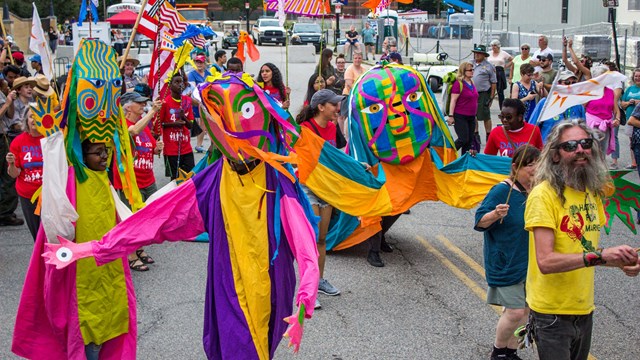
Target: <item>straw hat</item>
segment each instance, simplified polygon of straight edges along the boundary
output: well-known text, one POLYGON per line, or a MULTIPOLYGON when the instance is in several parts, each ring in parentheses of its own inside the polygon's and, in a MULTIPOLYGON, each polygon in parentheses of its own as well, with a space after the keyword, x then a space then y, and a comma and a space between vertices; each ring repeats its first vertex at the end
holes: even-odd
POLYGON ((49 80, 45 76, 41 74, 37 74, 34 78, 35 82, 33 89, 35 92, 45 97, 49 97, 54 94, 54 90, 50 85, 50 84, 49 80))
MULTIPOLYGON (((137 67, 140 63, 141 62, 137 59, 129 56, 127 56, 125 63, 129 61, 132 62, 134 67, 137 67)), ((122 61, 122 56, 118 58, 118 63, 121 63, 122 61)))
POLYGON ((12 90, 15 90, 19 88, 24 85, 28 84, 34 86, 36 82, 35 81, 33 77, 26 77, 22 76, 15 79, 13 82, 12 90))

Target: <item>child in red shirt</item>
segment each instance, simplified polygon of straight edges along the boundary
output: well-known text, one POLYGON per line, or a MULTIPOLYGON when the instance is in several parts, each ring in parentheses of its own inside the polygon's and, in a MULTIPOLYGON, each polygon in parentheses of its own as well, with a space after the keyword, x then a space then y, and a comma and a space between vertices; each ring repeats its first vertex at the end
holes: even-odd
POLYGON ((194 166, 194 156, 190 141, 190 130, 193 124, 194 116, 191 104, 191 99, 187 96, 183 96, 182 93, 184 86, 183 77, 178 73, 173 76, 170 83, 170 88, 171 94, 166 97, 163 105, 160 111, 160 122, 162 126, 162 135, 164 144, 164 153, 166 168, 165 175, 173 179, 177 178, 178 174, 178 166, 186 172, 190 172, 194 166))

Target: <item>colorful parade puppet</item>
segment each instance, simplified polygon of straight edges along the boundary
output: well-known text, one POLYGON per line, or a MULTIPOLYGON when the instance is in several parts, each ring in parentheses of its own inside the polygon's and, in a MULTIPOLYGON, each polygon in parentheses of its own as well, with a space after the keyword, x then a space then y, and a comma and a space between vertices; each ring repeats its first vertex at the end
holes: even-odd
POLYGON ((17 355, 32 359, 84 359, 86 350, 100 351, 100 359, 134 359, 136 355, 136 322, 135 297, 126 257, 115 258, 103 266, 98 267, 93 259, 84 259, 61 271, 45 264, 41 256, 46 242, 58 242, 57 235, 82 243, 100 237, 117 224, 116 211, 106 171, 108 158, 113 158, 125 191, 128 200, 137 208, 142 205, 132 166, 133 159, 125 121, 118 102, 122 83, 114 49, 100 41, 86 40, 81 43, 65 87, 62 115, 52 111, 51 98, 34 110, 37 125, 47 137, 43 140, 44 172, 42 195, 42 227, 38 234, 27 273, 16 320, 12 349, 17 355))
MULTIPOLYGON (((379 180, 385 182, 389 193, 389 200, 392 209, 384 216, 401 214, 420 201, 441 201, 456 207, 470 208, 480 201, 493 184, 505 178, 509 172, 509 162, 482 155, 473 158, 467 155, 456 161, 457 156, 453 140, 432 93, 421 74, 411 67, 395 64, 385 64, 372 68, 357 80, 348 98, 348 132, 349 154, 359 161, 369 164, 379 180)), ((344 249, 363 241, 380 229, 380 217, 364 217, 359 220, 342 213, 337 225, 328 234, 327 248, 344 249)))
POLYGON ((272 116, 282 118, 283 112, 272 98, 256 85, 235 76, 227 76, 201 86, 201 96, 206 107, 207 129, 224 156, 170 192, 154 201, 103 236, 101 241, 87 244, 64 243, 62 247, 52 247, 51 260, 59 265, 69 265, 67 261, 92 256, 99 265, 124 256, 140 245, 193 238, 204 231, 208 231, 210 239, 209 262, 205 300, 203 344, 206 355, 211 359, 238 358, 268 359, 272 357, 287 328, 285 320, 292 325, 287 334, 297 350, 301 339, 303 319, 311 317, 319 280, 317 257, 315 223, 309 204, 295 181, 288 165, 269 161, 267 157, 286 158, 287 154, 277 130, 280 126, 270 120, 272 116), (294 260, 299 264, 300 284, 295 296, 296 282, 294 260), (69 257, 61 257, 70 248, 69 257), (293 311, 293 302, 300 308, 293 311))

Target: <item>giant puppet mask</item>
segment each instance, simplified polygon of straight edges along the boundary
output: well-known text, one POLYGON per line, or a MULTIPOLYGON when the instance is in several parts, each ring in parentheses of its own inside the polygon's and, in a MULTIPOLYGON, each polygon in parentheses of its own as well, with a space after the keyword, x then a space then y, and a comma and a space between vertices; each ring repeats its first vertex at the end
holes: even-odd
POLYGON ((435 124, 434 115, 437 111, 430 97, 429 91, 423 77, 410 67, 398 66, 386 66, 373 69, 362 76, 355 86, 349 103, 352 120, 360 124, 360 134, 368 147, 376 158, 383 162, 391 164, 406 164, 419 157, 430 144, 435 124))

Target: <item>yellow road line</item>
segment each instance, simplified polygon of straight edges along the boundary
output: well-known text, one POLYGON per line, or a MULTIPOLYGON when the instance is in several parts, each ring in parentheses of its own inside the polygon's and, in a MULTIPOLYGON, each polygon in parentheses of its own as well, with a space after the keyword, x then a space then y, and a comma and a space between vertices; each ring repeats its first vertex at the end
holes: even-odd
POLYGON ((485 272, 484 268, 458 247, 455 245, 447 238, 441 234, 436 236, 436 239, 440 241, 445 247, 455 254, 472 269, 481 276, 485 280, 485 272))
MULTIPOLYGON (((454 264, 440 252, 436 249, 424 238, 420 236, 416 236, 426 249, 439 259, 447 268, 473 292, 482 300, 486 300, 486 292, 454 264)), ((484 268, 458 247, 442 234, 436 236, 436 239, 440 241, 447 249, 455 254, 465 263, 478 274, 485 278, 485 273, 484 268)), ((502 308, 494 305, 490 305, 498 315, 502 315, 502 308)), ((589 353, 588 360, 598 360, 591 354, 589 353)))
MULTIPOLYGON (((479 298, 482 300, 486 300, 486 291, 478 285, 454 264, 440 252, 434 247, 424 238, 420 236, 417 236, 418 239, 429 252, 431 253, 461 281, 479 298)), ((502 315, 502 308, 497 306, 491 305, 493 309, 498 315, 502 315)))

